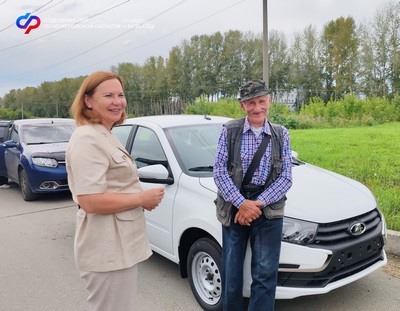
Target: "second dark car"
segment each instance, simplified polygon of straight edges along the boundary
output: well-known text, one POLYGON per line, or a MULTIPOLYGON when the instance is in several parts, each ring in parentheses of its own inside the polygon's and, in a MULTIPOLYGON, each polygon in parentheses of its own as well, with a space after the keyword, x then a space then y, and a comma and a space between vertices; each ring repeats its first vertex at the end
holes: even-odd
POLYGON ((41 119, 32 119, 18 120, 14 121, 8 133, 8 137, 4 138, 4 142, 0 148, 2 155, 0 165, 0 184, 4 184, 9 180, 16 182, 20 187, 24 201, 31 201, 36 199, 39 193, 46 193, 62 191, 68 191, 67 175, 65 165, 65 153, 68 141, 75 128, 75 121, 71 119, 51 118, 43 118, 41 119))

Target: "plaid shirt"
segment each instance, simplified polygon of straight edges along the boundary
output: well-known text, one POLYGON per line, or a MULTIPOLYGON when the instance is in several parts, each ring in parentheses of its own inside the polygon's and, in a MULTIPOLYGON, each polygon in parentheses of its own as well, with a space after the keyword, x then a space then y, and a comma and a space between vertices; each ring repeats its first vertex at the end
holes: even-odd
MULTIPOLYGON (((223 126, 218 142, 218 147, 214 165, 214 180, 225 201, 230 202, 237 207, 244 203, 245 199, 237 188, 228 174, 227 128, 223 126)), ((277 202, 283 197, 290 188, 292 184, 292 163, 289 132, 283 126, 283 140, 282 151, 283 169, 281 174, 264 192, 260 194, 257 200, 263 202, 267 205, 277 202)), ((270 129, 266 121, 261 135, 255 136, 246 117, 244 125, 241 148, 241 157, 244 176, 265 134, 271 135, 270 129)), ((271 143, 269 143, 265 152, 261 159, 259 166, 255 171, 250 184, 260 185, 264 185, 269 175, 271 160, 271 143)))

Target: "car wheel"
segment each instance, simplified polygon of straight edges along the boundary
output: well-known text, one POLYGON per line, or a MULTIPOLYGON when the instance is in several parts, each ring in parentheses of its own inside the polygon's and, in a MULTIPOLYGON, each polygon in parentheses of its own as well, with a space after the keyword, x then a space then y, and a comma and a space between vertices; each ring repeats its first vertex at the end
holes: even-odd
POLYGON ((196 299, 203 309, 210 311, 222 310, 222 301, 221 296, 222 292, 221 273, 221 258, 222 248, 217 242, 209 238, 201 238, 192 245, 189 251, 188 256, 187 267, 190 285, 193 293, 196 299))
POLYGON ((0 186, 6 184, 8 182, 8 178, 3 176, 0 176, 0 186))
POLYGON ((23 198, 26 201, 32 201, 36 199, 37 197, 37 195, 33 192, 32 192, 26 173, 24 169, 22 169, 19 173, 19 182, 23 198))

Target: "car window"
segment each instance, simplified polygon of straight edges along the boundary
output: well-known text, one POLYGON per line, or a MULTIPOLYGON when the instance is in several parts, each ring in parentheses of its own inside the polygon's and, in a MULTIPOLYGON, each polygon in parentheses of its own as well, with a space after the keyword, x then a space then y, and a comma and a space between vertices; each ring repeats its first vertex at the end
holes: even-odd
POLYGON ((0 126, 0 143, 4 142, 4 138, 7 137, 8 132, 9 130, 9 126, 0 126))
POLYGON ((17 129, 15 128, 17 127, 13 127, 10 137, 10 141, 11 140, 16 143, 19 143, 20 141, 20 140, 17 129))
POLYGON ((216 124, 210 124, 208 125, 190 126, 170 128, 167 132, 167 136, 176 153, 176 155, 180 162, 186 172, 192 175, 193 174, 208 172, 212 172, 214 163, 218 140, 222 125, 216 124))
POLYGON ((121 126, 113 127, 112 132, 118 139, 124 147, 126 147, 132 127, 132 125, 123 125, 121 126))
POLYGON ((139 127, 136 133, 132 147, 131 155, 135 161, 138 168, 150 165, 161 164, 168 168, 168 163, 165 154, 161 145, 155 133, 151 130, 143 127, 139 127))

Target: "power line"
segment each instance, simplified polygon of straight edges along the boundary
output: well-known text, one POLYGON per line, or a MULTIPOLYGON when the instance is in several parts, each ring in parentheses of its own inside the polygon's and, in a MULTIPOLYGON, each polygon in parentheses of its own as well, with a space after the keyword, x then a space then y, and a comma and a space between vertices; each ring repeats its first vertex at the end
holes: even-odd
MULTIPOLYGON (((134 27, 104 42, 98 45, 80 53, 76 55, 61 62, 54 64, 53 66, 59 65, 69 61, 87 53, 96 49, 126 34, 136 29, 136 27, 134 27)), ((183 0, 178 3, 172 6, 158 14, 145 21, 139 25, 139 27, 148 22, 172 10, 187 1, 188 0, 183 0)))
MULTIPOLYGON (((124 52, 102 60, 93 64, 88 66, 82 67, 70 72, 73 72, 83 68, 89 67, 105 61, 133 51, 140 48, 170 36, 185 29, 190 27, 203 21, 217 15, 239 4, 245 0, 241 0, 237 2, 209 15, 176 30, 170 33, 153 40, 124 52)), ((58 65, 65 63, 80 56, 85 54, 98 48, 122 36, 131 31, 137 28, 132 28, 94 47, 87 50, 67 59, 52 65, 46 67, 39 71, 35 71, 31 73, 26 74, 21 77, 13 79, 9 79, 8 81, 15 81, 31 76, 36 75, 41 72, 43 72, 58 65)), ((138 27, 172 10, 186 2, 188 0, 183 0, 161 12, 141 23, 138 27)), ((100 14, 108 11, 129 1, 129 0, 126 1, 106 10, 100 12, 86 19, 87 20, 100 14)), ((49 35, 48 33, 47 35, 28 41, 30 42, 34 41, 49 35)), ((51 33, 52 34, 66 29, 62 29, 51 33)), ((77 22, 79 23, 83 21, 77 22)))
POLYGON ((183 30, 201 22, 205 20, 221 13, 237 5, 245 0, 241 0, 237 2, 216 12, 211 14, 192 23, 185 26, 165 35, 155 39, 147 42, 141 45, 135 47, 126 51, 115 55, 104 59, 95 63, 93 63, 84 67, 81 67, 72 71, 66 73, 71 73, 81 69, 86 68, 99 64, 103 62, 117 57, 131 52, 138 49, 158 41, 170 36, 183 30))
MULTIPOLYGON (((35 71, 29 74, 24 75, 22 78, 28 77, 45 71, 56 66, 67 62, 78 57, 96 49, 122 36, 133 30, 137 29, 136 28, 132 28, 98 45, 80 53, 60 62, 56 63, 46 67, 39 71, 35 71)), ((187 1, 188 0, 183 0, 176 4, 161 12, 150 18, 141 24, 139 25, 142 25, 172 10, 187 1)), ((12 79, 8 81, 14 81, 22 79, 20 78, 15 78, 17 79, 12 79)), ((97 14, 92 16, 91 18, 95 16, 101 14, 99 13, 97 14)), ((128 0, 124 2, 124 3, 130 1, 128 0)), ((42 37, 36 39, 38 39, 44 37, 43 35, 42 37)), ((118 5, 118 6, 122 4, 124 4, 122 3, 118 5)), ((32 42, 33 40, 29 41, 32 42)), ((113 8, 108 9, 109 10, 113 8)), ((51 33, 52 34, 55 32, 51 33)))

